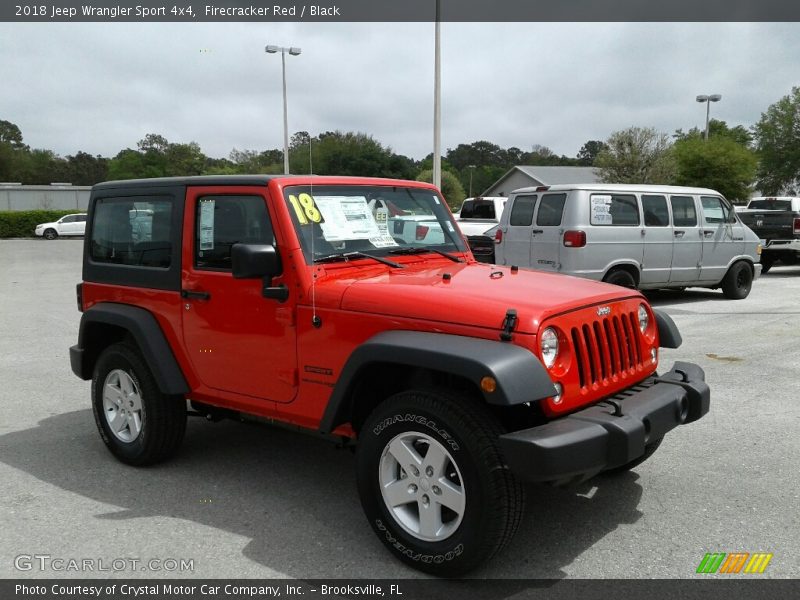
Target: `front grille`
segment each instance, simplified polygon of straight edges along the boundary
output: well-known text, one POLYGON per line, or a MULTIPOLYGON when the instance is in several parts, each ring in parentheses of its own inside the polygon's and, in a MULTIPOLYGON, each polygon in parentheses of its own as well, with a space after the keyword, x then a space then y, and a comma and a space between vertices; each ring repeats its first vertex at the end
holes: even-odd
POLYGON ((631 312, 599 319, 581 326, 571 328, 571 339, 575 353, 580 386, 582 388, 607 384, 609 380, 623 378, 636 373, 637 367, 643 366, 643 360, 637 315, 631 312))

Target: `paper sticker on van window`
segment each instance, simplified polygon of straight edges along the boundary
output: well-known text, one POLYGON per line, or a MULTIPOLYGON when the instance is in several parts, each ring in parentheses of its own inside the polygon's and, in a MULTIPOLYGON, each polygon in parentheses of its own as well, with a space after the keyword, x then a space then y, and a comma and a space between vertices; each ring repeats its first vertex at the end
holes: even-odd
POLYGON ((199 237, 200 249, 201 251, 214 249, 214 220, 215 200, 201 200, 200 207, 199 237))
POLYGON ((594 225, 612 225, 613 221, 610 209, 612 201, 612 197, 609 195, 593 195, 591 198, 591 208, 590 223, 594 225))

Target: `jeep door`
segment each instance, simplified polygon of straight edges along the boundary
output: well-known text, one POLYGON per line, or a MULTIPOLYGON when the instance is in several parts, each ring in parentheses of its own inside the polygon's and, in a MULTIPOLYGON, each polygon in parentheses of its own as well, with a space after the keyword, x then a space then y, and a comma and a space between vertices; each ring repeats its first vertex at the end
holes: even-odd
POLYGON ((644 240, 643 258, 640 283, 646 286, 650 284, 665 284, 669 281, 673 258, 674 236, 666 196, 658 194, 642 194, 641 199, 644 227, 643 226, 644 240))
POLYGON ((736 218, 732 207, 724 198, 716 196, 700 196, 702 211, 703 222, 702 233, 702 265, 700 275, 701 280, 709 282, 719 282, 724 278, 731 260, 735 256, 743 255, 744 247, 744 232, 742 224, 736 218))
MULTIPOLYGON (((262 296, 262 279, 233 279, 230 250, 235 243, 275 245, 275 236, 268 208, 268 194, 263 187, 192 187, 187 190, 185 217, 182 281, 184 340, 195 372, 204 385, 214 389, 282 403, 293 401, 297 388, 296 332, 293 323, 294 305, 291 297, 283 303, 262 296)), ((287 278, 283 275, 273 278, 273 285, 278 285, 287 278)))
POLYGON ((700 266, 703 248, 699 224, 695 197, 691 195, 674 195, 669 197, 672 214, 673 236, 674 241, 672 266, 670 278, 670 283, 681 283, 689 285, 698 281, 700 274, 700 266))
POLYGON ((556 271, 560 269, 560 253, 562 245, 562 219, 567 196, 565 192, 543 194, 537 208, 531 239, 531 254, 530 263, 533 268, 541 270, 556 271))
POLYGON ((504 228, 502 245, 502 264, 508 265, 531 266, 531 244, 533 217, 538 196, 534 194, 521 194, 509 200, 510 205, 503 211, 509 213, 508 222, 504 228))

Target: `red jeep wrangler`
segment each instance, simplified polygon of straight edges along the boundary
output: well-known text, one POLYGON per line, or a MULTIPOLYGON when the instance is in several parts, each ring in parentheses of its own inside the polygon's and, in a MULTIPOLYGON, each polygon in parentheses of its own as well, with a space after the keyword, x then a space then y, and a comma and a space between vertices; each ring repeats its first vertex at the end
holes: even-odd
POLYGON ((394 555, 420 570, 447 576, 466 572, 497 553, 512 537, 523 515, 523 480, 567 484, 603 472, 629 469, 647 459, 673 427, 700 419, 709 409, 709 391, 700 367, 680 361, 660 376, 656 373, 659 347, 677 347, 682 340, 671 318, 653 309, 637 291, 588 280, 476 263, 437 188, 423 183, 386 179, 259 175, 152 179, 98 184, 92 190, 78 302, 82 315, 78 344, 70 349, 72 370, 83 380, 91 379, 94 414, 103 441, 119 460, 136 466, 167 459, 181 445, 188 409, 214 419, 229 416, 283 423, 322 433, 355 446, 359 495, 371 527, 394 555))

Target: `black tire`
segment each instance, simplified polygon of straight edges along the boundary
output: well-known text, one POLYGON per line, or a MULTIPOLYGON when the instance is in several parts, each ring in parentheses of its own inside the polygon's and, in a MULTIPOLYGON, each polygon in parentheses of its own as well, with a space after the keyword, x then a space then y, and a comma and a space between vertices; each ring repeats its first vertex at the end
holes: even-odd
POLYGON ((643 455, 636 459, 630 462, 615 468, 609 469, 603 472, 604 475, 615 475, 625 473, 638 466, 647 460, 654 454, 661 444, 664 438, 660 438, 645 446, 645 451, 643 455))
POLYGON ((749 294, 752 286, 753 276, 753 272, 749 264, 743 261, 739 261, 732 265, 722 282, 722 288, 724 297, 730 299, 745 299, 749 294))
POLYGON ((93 373, 92 388, 93 411, 96 423, 102 439, 111 452, 122 462, 138 466, 154 464, 172 456, 181 444, 186 428, 186 403, 184 398, 162 394, 152 374, 138 350, 124 343, 117 343, 106 348, 99 357, 93 373), (108 386, 109 397, 116 395, 124 411, 104 401, 104 391, 108 386), (111 423, 115 415, 120 415, 122 427, 118 434, 113 431, 111 423), (127 409, 130 415, 138 414, 138 426, 133 416, 127 417, 127 426, 124 422, 127 409), (126 385, 133 393, 125 394, 126 385))
POLYGON ((618 268, 610 271, 603 279, 604 282, 632 289, 636 289, 637 285, 634 276, 627 270, 618 268))
POLYGON ((501 550, 513 536, 519 526, 524 510, 524 490, 505 465, 498 443, 498 436, 504 432, 497 420, 483 405, 469 398, 452 396, 446 392, 417 390, 397 393, 375 409, 360 431, 356 460, 358 488, 363 509, 374 531, 394 556, 416 569, 440 576, 457 576, 472 570, 501 550), (401 493, 408 491, 411 501, 397 504, 396 508, 416 517, 422 531, 421 511, 426 503, 426 488, 442 531, 449 527, 449 533, 434 536, 427 541, 400 523, 394 509, 390 509, 383 495, 382 480, 387 472, 396 473, 401 493), (422 461, 416 479, 409 468, 386 468, 395 458, 389 450, 390 442, 415 440, 410 446, 422 461), (445 497, 437 483, 460 491, 463 508, 460 515, 434 500, 445 497), (448 457, 442 461, 442 476, 427 470, 425 460, 433 447, 448 457), (405 486, 404 480, 418 483, 405 486))
POLYGON ((54 240, 58 238, 58 234, 57 231, 51 228, 46 229, 43 234, 44 239, 49 240, 54 240))

